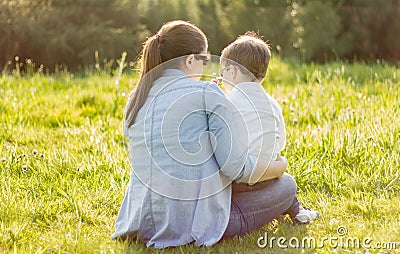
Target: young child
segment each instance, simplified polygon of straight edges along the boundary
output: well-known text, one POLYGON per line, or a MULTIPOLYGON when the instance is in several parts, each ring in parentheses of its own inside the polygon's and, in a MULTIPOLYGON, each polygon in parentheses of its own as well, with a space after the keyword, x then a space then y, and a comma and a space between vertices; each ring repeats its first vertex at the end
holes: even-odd
MULTIPOLYGON (((278 154, 284 149, 286 138, 286 134, 282 110, 277 101, 265 92, 261 84, 266 75, 271 54, 268 45, 254 33, 249 32, 240 36, 222 51, 221 62, 222 68, 219 75, 223 78, 223 85, 230 91, 227 97, 239 110, 247 125, 248 132, 243 135, 248 135, 249 143, 249 153, 266 162, 267 166, 266 172, 254 172, 250 178, 249 184, 241 183, 233 183, 233 192, 242 192, 256 190, 265 187, 270 182, 269 179, 278 178, 285 172, 287 165, 287 160, 278 154)), ((312 211, 299 205, 299 211, 295 216, 291 214, 292 219, 296 222, 303 223, 308 223, 319 217, 319 212, 312 211)))

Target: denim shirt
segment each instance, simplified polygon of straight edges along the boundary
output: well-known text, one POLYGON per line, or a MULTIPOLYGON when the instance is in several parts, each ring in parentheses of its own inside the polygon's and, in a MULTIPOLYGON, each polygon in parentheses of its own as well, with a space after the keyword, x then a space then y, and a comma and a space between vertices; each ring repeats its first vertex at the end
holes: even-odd
POLYGON ((131 169, 130 180, 115 225, 115 232, 111 238, 134 236, 145 242, 148 247, 152 245, 156 248, 182 245, 193 242, 197 245, 209 246, 219 241, 224 233, 229 221, 231 200, 231 181, 247 182, 255 164, 256 158, 248 155, 248 141, 246 135, 237 136, 238 131, 246 127, 239 113, 214 83, 194 80, 189 78, 182 71, 175 69, 167 69, 153 84, 145 103, 139 111, 133 125, 125 128, 125 134, 129 140, 131 169))

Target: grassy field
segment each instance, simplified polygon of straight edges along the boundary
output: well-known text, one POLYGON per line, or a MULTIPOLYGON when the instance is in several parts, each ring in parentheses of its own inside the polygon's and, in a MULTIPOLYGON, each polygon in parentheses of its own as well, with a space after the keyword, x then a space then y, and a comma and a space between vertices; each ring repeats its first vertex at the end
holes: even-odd
MULTIPOLYGON (((273 59, 264 88, 282 105, 287 128, 288 140, 284 153, 290 164, 289 171, 297 181, 299 198, 304 205, 320 211, 322 217, 311 225, 293 225, 289 219, 279 219, 246 236, 221 242, 209 248, 190 245, 157 251, 157 253, 350 253, 385 253, 400 252, 400 70, 383 64, 370 65, 333 63, 325 65, 305 65, 273 59), (314 238, 317 246, 306 246, 302 247, 302 240, 314 238), (285 237, 287 241, 279 244, 289 246, 281 249, 273 238, 285 237), (257 242, 262 244, 265 234, 269 237, 265 248, 259 248, 257 242), (397 241, 397 246, 389 245, 397 241)), ((101 72, 75 76, 67 73, 50 76, 41 74, 27 76, 7 75, 0 76, 0 253, 142 253, 153 252, 141 243, 121 243, 110 240, 119 207, 129 180, 130 167, 122 127, 123 110, 129 92, 136 83, 137 77, 132 71, 127 71, 116 85, 116 77, 101 72)))

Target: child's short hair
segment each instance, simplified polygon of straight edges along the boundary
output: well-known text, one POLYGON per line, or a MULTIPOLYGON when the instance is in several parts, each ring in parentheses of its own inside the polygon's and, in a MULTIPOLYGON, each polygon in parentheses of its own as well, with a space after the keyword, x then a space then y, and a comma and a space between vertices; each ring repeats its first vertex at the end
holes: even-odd
POLYGON ((235 63, 235 62, 246 68, 258 79, 263 79, 266 75, 271 55, 270 49, 268 44, 264 41, 254 32, 247 32, 243 35, 240 35, 236 40, 223 49, 221 59, 221 64, 226 64, 228 59, 235 63))

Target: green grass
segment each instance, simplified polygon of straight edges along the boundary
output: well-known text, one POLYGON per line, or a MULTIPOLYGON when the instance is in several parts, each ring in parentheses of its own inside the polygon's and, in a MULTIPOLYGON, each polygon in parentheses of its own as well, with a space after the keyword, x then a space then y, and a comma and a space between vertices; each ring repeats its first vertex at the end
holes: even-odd
MULTIPOLYGON (((23 253, 122 253, 140 253, 153 252, 141 243, 121 243, 110 240, 118 210, 128 183, 130 170, 125 139, 122 133, 123 110, 129 92, 137 81, 137 76, 132 73, 124 74, 118 87, 115 83, 115 78, 103 73, 81 76, 66 74, 50 76, 35 74, 31 76, 6 75, 0 76, 0 157, 6 160, 0 163, 0 252, 23 253), (38 149, 38 155, 32 154, 34 149, 38 149)), ((400 159, 400 70, 393 67, 377 64, 373 65, 333 63, 324 65, 307 65, 273 59, 264 87, 282 106, 287 128, 288 140, 284 153, 290 164, 289 171, 297 181, 299 198, 304 205, 320 211, 322 217, 309 226, 294 225, 287 219, 279 219, 246 236, 221 242, 209 248, 190 245, 156 251, 161 253, 302 253, 301 249, 289 248, 286 252, 279 248, 275 242, 274 248, 257 248, 257 239, 267 233, 269 237, 303 238, 312 236, 319 242, 325 237, 338 237, 337 230, 339 226, 345 226, 349 232, 344 238, 372 238, 372 245, 378 242, 398 242, 396 252, 400 252, 400 159)), ((327 241, 324 248, 304 248, 304 253, 339 253, 364 252, 365 249, 329 246, 327 241)), ((396 250, 368 250, 372 253, 392 252, 396 250)))

